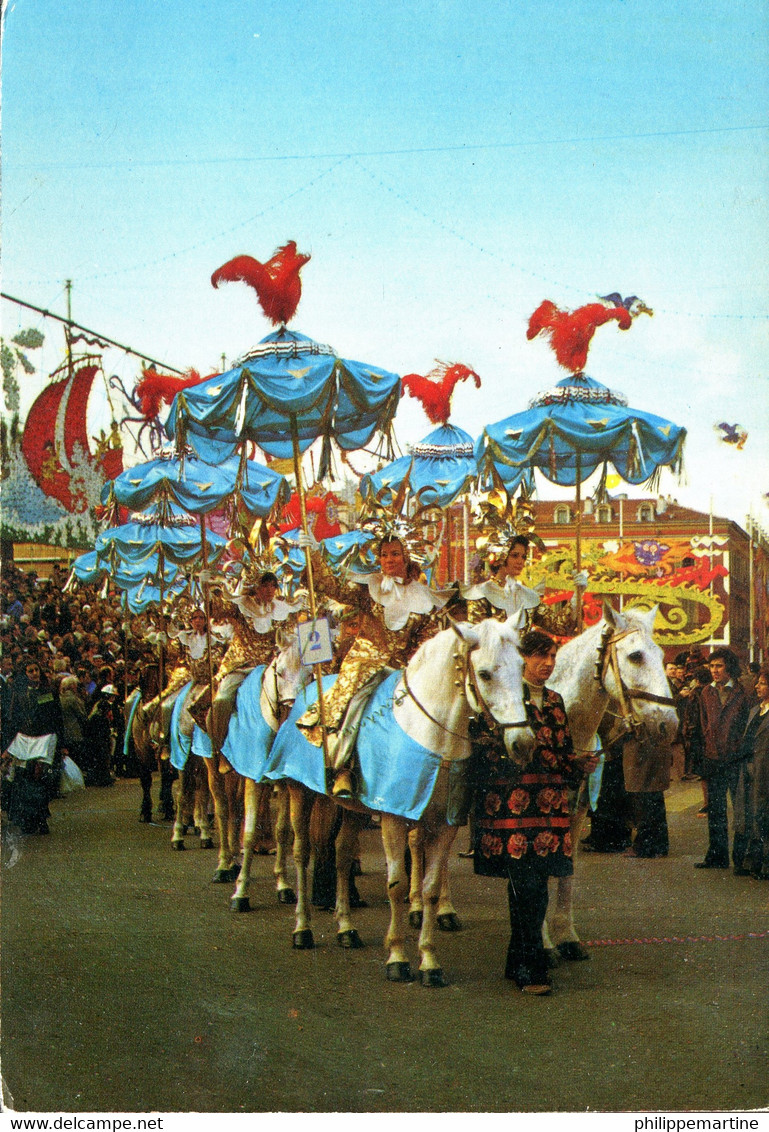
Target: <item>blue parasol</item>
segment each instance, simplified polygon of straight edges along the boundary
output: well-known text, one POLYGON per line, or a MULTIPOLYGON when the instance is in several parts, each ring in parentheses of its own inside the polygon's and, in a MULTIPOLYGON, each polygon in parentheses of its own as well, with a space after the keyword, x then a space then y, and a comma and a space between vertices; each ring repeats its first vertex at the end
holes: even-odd
POLYGON ((102 502, 108 506, 113 502, 138 511, 163 498, 172 501, 191 514, 201 515, 220 508, 236 498, 254 518, 267 516, 277 504, 287 502, 290 497, 290 486, 282 475, 256 462, 232 456, 216 465, 206 463, 194 454, 179 457, 172 453, 163 453, 155 459, 127 469, 106 485, 102 493, 102 502))
MULTIPOLYGON (((95 550, 100 557, 110 559, 111 552, 124 563, 135 564, 144 562, 156 555, 163 566, 168 563, 193 569, 202 556, 202 539, 198 524, 193 517, 176 504, 165 501, 160 501, 151 505, 142 512, 133 514, 129 522, 102 532, 96 537, 95 550)), ((222 536, 209 532, 208 539, 213 560, 220 558, 227 544, 222 536)))
POLYGON ((440 426, 411 448, 410 453, 372 473, 362 476, 360 487, 361 495, 378 496, 384 488, 395 495, 407 476, 410 491, 426 505, 447 508, 474 483, 479 475, 472 437, 461 429, 447 423, 440 426))
POLYGON ((176 394, 166 425, 168 436, 188 442, 202 459, 214 464, 235 452, 248 439, 272 456, 283 459, 305 452, 316 439, 323 439, 319 475, 321 479, 329 471, 331 439, 348 452, 366 446, 377 431, 387 436, 400 399, 400 376, 371 365, 339 358, 334 350, 284 326, 269 335, 230 370, 176 394))
POLYGON ((610 464, 627 483, 639 484, 654 480, 662 466, 680 474, 686 429, 646 411, 629 408, 625 396, 613 391, 583 373, 567 376, 553 388, 537 395, 526 410, 486 427, 475 446, 480 472, 496 482, 501 480, 509 494, 517 487, 524 472, 537 469, 552 483, 576 486, 576 569, 581 569, 581 519, 580 486, 602 464, 604 480, 610 464))

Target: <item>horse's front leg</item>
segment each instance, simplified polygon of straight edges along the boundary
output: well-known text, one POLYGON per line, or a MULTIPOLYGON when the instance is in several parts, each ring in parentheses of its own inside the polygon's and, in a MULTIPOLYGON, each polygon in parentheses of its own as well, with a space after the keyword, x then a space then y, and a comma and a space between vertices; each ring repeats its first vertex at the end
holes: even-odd
POLYGON ((290 782, 288 786, 290 801, 290 820, 294 838, 293 852, 297 877, 297 891, 296 916, 293 937, 293 946, 297 949, 310 949, 314 947, 314 940, 311 928, 311 891, 309 867, 311 853, 310 838, 310 817, 315 796, 306 788, 298 783, 290 782))
POLYGON ((204 761, 200 756, 192 755, 193 765, 193 820, 196 827, 199 831, 201 849, 210 849, 214 847, 209 818, 209 809, 210 795, 204 761))
MULTIPOLYGON (((556 878, 556 905, 549 919, 549 932, 546 940, 543 929, 543 938, 550 962, 553 966, 554 952, 560 958, 573 961, 586 960, 590 958, 589 952, 580 941, 573 919, 574 876, 556 878)), ((574 858, 576 863, 577 850, 586 820, 588 800, 586 790, 582 790, 577 803, 572 812, 570 827, 574 858)))
POLYGON ((457 827, 444 824, 434 831, 428 831, 425 838, 425 871, 423 887, 423 921, 419 939, 420 963, 421 984, 432 987, 442 987, 448 985, 436 953, 437 913, 443 876, 446 871, 450 852, 457 833, 457 827))
POLYGON ((424 849, 424 841, 422 827, 417 825, 410 829, 408 835, 408 846, 410 858, 410 885, 408 897, 409 911, 409 925, 416 930, 421 930, 423 918, 424 849))
POLYGON ((297 901, 296 894, 286 875, 288 858, 291 852, 292 834, 290 815, 290 804, 288 787, 285 782, 279 782, 275 790, 277 801, 275 817, 275 829, 276 853, 273 874, 276 879, 276 884, 278 903, 286 905, 295 905, 297 901))
MULTIPOLYGON (((240 870, 236 883, 236 887, 230 902, 230 910, 236 912, 246 912, 251 909, 248 893, 250 878, 251 861, 256 832, 260 786, 254 780, 245 778, 243 803, 245 814, 243 830, 243 856, 240 870)), ((226 777, 231 777, 231 773, 226 777)))
POLYGON ((383 813, 381 817, 381 829, 387 865, 387 883, 391 914, 390 924, 384 942, 389 952, 387 962, 387 980, 397 982, 411 982, 412 974, 405 949, 406 919, 404 902, 409 884, 405 864, 407 829, 404 819, 383 813))
POLYGON ((336 878, 337 886, 335 914, 337 919, 337 941, 339 946, 349 949, 362 948, 364 944, 352 923, 350 908, 350 883, 352 866, 358 850, 360 832, 366 823, 368 815, 343 809, 342 823, 336 839, 335 851, 336 859, 336 878))
POLYGON ((189 767, 185 766, 178 774, 172 786, 172 792, 175 808, 175 818, 172 832, 171 845, 172 849, 182 852, 185 848, 184 838, 187 826, 185 819, 185 808, 189 802, 189 767))
POLYGON ((234 851, 229 837, 230 821, 228 798, 225 781, 226 776, 219 773, 214 757, 205 759, 209 789, 214 800, 215 822, 219 839, 219 852, 217 865, 213 878, 213 883, 228 883, 234 880, 238 874, 238 869, 234 862, 234 851))

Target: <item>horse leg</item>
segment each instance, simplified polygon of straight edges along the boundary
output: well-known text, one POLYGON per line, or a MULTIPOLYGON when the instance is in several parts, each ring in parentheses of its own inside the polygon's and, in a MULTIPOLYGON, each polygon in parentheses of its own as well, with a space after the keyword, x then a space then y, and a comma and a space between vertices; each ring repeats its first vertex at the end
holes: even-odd
POLYGON ((428 830, 425 840, 425 873, 423 885, 423 921, 419 939, 420 963, 420 974, 422 985, 432 987, 442 987, 448 985, 436 954, 435 936, 437 925, 437 913, 443 876, 446 869, 450 853, 458 827, 444 824, 434 832, 428 830))
POLYGON ((462 923, 453 905, 450 888, 449 871, 449 859, 447 855, 441 870, 440 890, 437 911, 437 925, 440 931, 454 932, 462 930, 462 923))
POLYGON ((384 942, 388 949, 387 968, 387 980, 397 982, 410 982, 413 978, 405 949, 406 921, 404 902, 408 886, 408 880, 405 868, 405 856, 407 840, 406 822, 402 819, 383 813, 381 819, 381 829, 387 865, 387 883, 391 914, 390 924, 384 942))
POLYGON ((210 849, 214 847, 209 818, 209 809, 210 795, 205 767, 205 760, 196 755, 189 756, 193 761, 194 798, 193 815, 194 824, 199 831, 201 849, 210 849))
POLYGON ((265 855, 271 854, 276 849, 273 831, 271 809, 272 783, 262 783, 257 795, 257 810, 254 848, 256 852, 265 855))
POLYGON ((171 845, 172 849, 179 851, 185 850, 184 836, 186 831, 185 808, 188 804, 189 778, 188 766, 185 766, 172 785, 172 794, 175 806, 175 818, 172 832, 171 845))
MULTIPOLYGON (((574 876, 557 878, 556 891, 557 895, 555 908, 550 918, 550 936, 559 957, 569 960, 586 960, 590 958, 589 952, 580 941, 574 924, 573 913, 574 876)), ((576 859, 577 847, 585 824, 588 803, 586 791, 582 791, 578 803, 572 813, 570 828, 573 850, 576 859)))
MULTIPOLYGON (((259 803, 260 785, 251 779, 246 779, 244 787, 244 805, 245 815, 243 833, 243 858, 234 893, 230 903, 230 910, 236 912, 245 912, 250 910, 248 891, 250 880, 251 861, 256 832, 259 803)), ((232 777, 232 771, 227 777, 232 777)))
POLYGON ((410 885, 408 897, 409 909, 409 925, 416 930, 420 930, 423 922, 424 847, 424 840, 421 826, 414 826, 409 831, 407 840, 410 858, 410 885))
POLYGON ((228 798, 225 783, 226 776, 219 774, 215 758, 205 758, 209 789, 214 800, 215 822, 219 839, 219 852, 217 865, 213 878, 213 883, 227 883, 235 879, 238 867, 234 865, 234 854, 229 835, 230 824, 228 798))
POLYGON ((290 801, 290 819, 294 837, 293 852, 297 876, 297 892, 296 915, 293 937, 293 946, 297 949, 309 949, 315 947, 311 927, 311 889, 309 865, 310 859, 310 816, 315 796, 299 783, 290 782, 288 786, 290 801))
POLYGON ((152 781, 152 768, 143 758, 139 763, 139 782, 142 792, 142 799, 141 803, 139 821, 147 823, 151 822, 152 818, 152 799, 151 795, 152 781))
POLYGON ((174 770, 165 751, 159 757, 160 773, 160 789, 158 811, 158 816, 163 820, 175 821, 175 807, 173 795, 174 770))
POLYGON ((287 861, 291 850, 292 834, 289 807, 289 791, 285 782, 279 782, 275 790, 277 800, 275 820, 276 855, 273 873, 276 879, 277 896, 279 904, 296 905, 297 897, 286 876, 287 861))
POLYGON ((337 920, 337 941, 340 946, 347 949, 356 949, 365 946, 352 923, 350 909, 351 874, 359 843, 359 835, 367 820, 367 814, 359 814, 349 810, 343 810, 342 823, 336 839, 336 873, 337 889, 335 913, 337 920))

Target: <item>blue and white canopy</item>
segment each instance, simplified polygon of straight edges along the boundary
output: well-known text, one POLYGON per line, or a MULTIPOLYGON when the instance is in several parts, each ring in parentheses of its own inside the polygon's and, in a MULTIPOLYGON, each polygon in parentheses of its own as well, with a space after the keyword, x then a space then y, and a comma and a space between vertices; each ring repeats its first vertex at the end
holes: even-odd
POLYGON ((265 338, 232 369, 176 394, 166 426, 168 436, 189 443, 204 460, 213 464, 232 454, 246 439, 254 442, 270 455, 284 459, 293 455, 292 428, 297 431, 299 451, 305 452, 318 437, 324 439, 320 476, 327 470, 332 438, 343 450, 351 451, 366 446, 377 431, 388 433, 401 396, 399 376, 372 365, 339 358, 331 347, 322 345, 301 334, 282 327, 265 338))
POLYGON ((179 457, 172 453, 163 453, 158 458, 127 469, 104 487, 101 501, 108 505, 114 502, 134 510, 142 510, 155 501, 163 499, 173 501, 190 514, 201 515, 225 506, 230 500, 237 499, 254 518, 266 517, 277 504, 286 503, 290 497, 290 486, 282 475, 254 461, 242 460, 235 454, 215 465, 206 463, 195 454, 179 457))
MULTIPOLYGON (((125 564, 145 563, 156 554, 164 564, 171 563, 191 569, 199 563, 202 557, 202 542, 200 529, 195 519, 176 504, 165 502, 151 504, 144 512, 134 514, 128 523, 106 530, 97 536, 95 549, 100 558, 113 562, 117 558, 125 564)), ((208 563, 216 562, 226 548, 226 540, 213 532, 208 532, 208 563)))
POLYGON ((472 437, 461 429, 447 423, 436 429, 411 449, 410 453, 372 473, 364 475, 361 480, 360 491, 363 496, 372 495, 376 497, 386 488, 395 496, 408 474, 411 495, 418 495, 423 504, 446 508, 471 487, 478 477, 478 469, 472 437))
POLYGON ((516 488, 527 470, 537 468, 548 480, 561 485, 574 485, 587 479, 601 464, 612 465, 620 476, 629 483, 640 484, 651 478, 661 466, 680 472, 686 429, 651 413, 630 408, 624 398, 583 373, 566 377, 555 386, 534 398, 527 409, 485 428, 475 447, 479 467, 490 479, 495 471, 510 492, 516 488))

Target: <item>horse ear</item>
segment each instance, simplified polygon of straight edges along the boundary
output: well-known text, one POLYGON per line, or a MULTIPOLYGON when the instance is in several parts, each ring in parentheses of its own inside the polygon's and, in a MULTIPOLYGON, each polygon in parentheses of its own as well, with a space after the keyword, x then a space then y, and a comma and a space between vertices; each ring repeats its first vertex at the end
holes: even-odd
POLYGON ((655 623, 659 606, 657 603, 651 609, 641 612, 640 616, 642 621, 645 622, 650 635, 653 635, 655 623))
POLYGON ((617 613, 611 605, 606 599, 603 599, 603 616, 606 623, 614 629, 618 628, 621 615, 617 613))
POLYGON ((521 633, 525 629, 526 623, 526 612, 523 607, 516 612, 508 616, 505 622, 505 628, 521 633))
POLYGON ((450 626, 459 637, 467 644, 471 647, 475 647, 478 645, 480 638, 477 628, 469 622, 459 622, 452 619, 448 618, 450 626))

